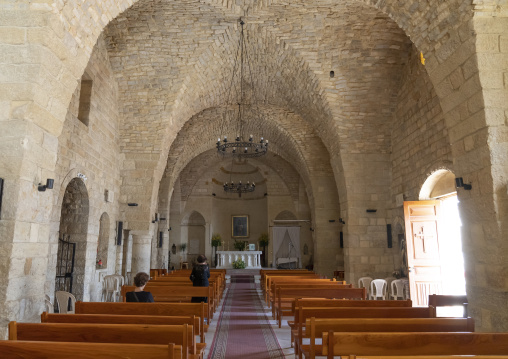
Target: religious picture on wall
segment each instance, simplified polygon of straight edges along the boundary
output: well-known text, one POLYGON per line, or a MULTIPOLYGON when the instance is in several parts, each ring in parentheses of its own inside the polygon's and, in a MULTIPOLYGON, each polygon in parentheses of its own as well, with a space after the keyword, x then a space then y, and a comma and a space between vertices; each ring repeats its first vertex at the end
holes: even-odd
POLYGON ((249 237, 249 229, 248 216, 246 215, 241 215, 239 216, 232 216, 232 237, 235 238, 245 238, 249 237))

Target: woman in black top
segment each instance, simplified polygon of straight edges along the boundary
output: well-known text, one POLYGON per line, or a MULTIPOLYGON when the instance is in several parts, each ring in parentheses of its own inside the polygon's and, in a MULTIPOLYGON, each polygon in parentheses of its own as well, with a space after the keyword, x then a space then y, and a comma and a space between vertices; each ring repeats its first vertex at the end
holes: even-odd
POLYGON ((149 279, 149 274, 142 272, 138 272, 134 278, 134 283, 136 287, 134 291, 126 293, 126 302, 154 302, 153 295, 149 292, 144 292, 144 288, 149 279))
MULTIPOLYGON (((197 259, 197 264, 194 266, 189 279, 193 282, 193 286, 202 287, 209 287, 209 281, 210 273, 209 268, 207 262, 206 264, 207 258, 203 255, 199 255, 197 259)), ((191 302, 195 303, 208 302, 208 297, 192 297, 191 302)))

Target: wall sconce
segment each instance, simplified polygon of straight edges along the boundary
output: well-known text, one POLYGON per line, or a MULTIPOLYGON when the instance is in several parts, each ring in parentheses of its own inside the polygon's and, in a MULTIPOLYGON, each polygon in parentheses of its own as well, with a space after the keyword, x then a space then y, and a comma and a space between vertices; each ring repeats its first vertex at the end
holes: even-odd
POLYGON ((342 224, 345 224, 345 220, 344 222, 343 218, 339 218, 339 222, 342 224))
POLYGON ((176 254, 176 246, 174 243, 171 248, 172 254, 176 254))
POLYGON ((313 232, 314 232, 314 230, 311 226, 310 231, 313 232))
POLYGON ((461 187, 465 189, 466 190, 470 190, 472 189, 472 185, 470 184, 465 184, 462 177, 457 177, 456 179, 455 177, 456 188, 460 188, 461 187))
POLYGON ((216 195, 216 193, 211 193, 213 194, 211 195, 215 197, 216 195))
POLYGON ((47 179, 47 181, 45 185, 42 185, 40 182, 38 185, 38 191, 43 192, 47 190, 45 189, 53 189, 54 181, 54 179, 47 179))
POLYGON ((138 206, 138 203, 127 203, 128 206, 133 207, 138 206))
POLYGON ((366 212, 369 213, 373 213, 377 212, 377 209, 367 209, 366 212))

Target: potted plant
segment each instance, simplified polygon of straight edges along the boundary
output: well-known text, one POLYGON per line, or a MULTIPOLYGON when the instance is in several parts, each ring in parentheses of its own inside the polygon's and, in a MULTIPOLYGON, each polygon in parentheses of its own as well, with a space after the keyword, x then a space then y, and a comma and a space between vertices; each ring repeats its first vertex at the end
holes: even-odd
POLYGON ((267 267, 266 266, 266 263, 265 263, 267 255, 266 252, 266 248, 268 247, 269 241, 269 237, 267 233, 262 233, 258 239, 259 245, 262 249, 262 260, 263 266, 267 267))
POLYGON ((222 240, 221 235, 216 233, 217 234, 213 234, 211 241, 211 244, 214 250, 215 267, 216 265, 217 267, 217 247, 222 246, 222 240))
POLYGON ((239 241, 235 240, 234 247, 236 250, 240 251, 244 251, 246 246, 245 242, 243 241, 239 241))
POLYGON ((237 260, 232 262, 232 265, 234 269, 245 269, 246 265, 246 264, 243 260, 239 259, 237 260))

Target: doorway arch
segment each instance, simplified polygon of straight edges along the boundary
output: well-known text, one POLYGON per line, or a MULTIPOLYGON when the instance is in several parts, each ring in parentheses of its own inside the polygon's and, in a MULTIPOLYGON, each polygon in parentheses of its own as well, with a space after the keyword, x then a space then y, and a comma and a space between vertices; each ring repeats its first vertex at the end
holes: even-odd
POLYGON ((100 220, 99 229, 99 234, 97 248, 97 253, 96 264, 98 269, 103 269, 107 268, 108 260, 109 239, 110 227, 110 221, 109 216, 105 211, 101 216, 100 220))
POLYGON ((407 257, 411 295, 414 305, 427 305, 428 295, 433 294, 456 295, 465 295, 465 287, 464 264, 461 240, 461 224, 458 209, 459 202, 455 186, 455 175, 450 171, 443 168, 432 173, 426 180, 422 186, 419 197, 419 201, 405 202, 404 207, 406 225, 407 257))
POLYGON ((77 300, 83 300, 85 289, 85 279, 87 242, 89 210, 89 196, 84 182, 79 178, 75 178, 70 181, 65 190, 62 202, 60 221, 55 284, 55 291, 61 290, 71 292, 75 296, 77 300))

